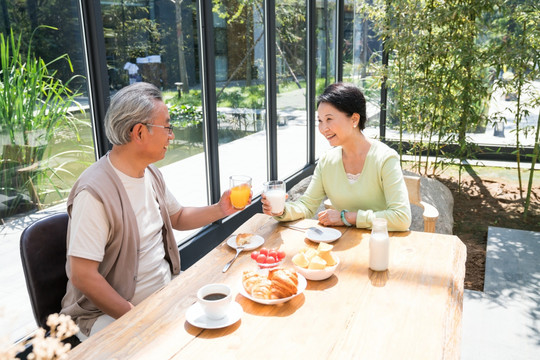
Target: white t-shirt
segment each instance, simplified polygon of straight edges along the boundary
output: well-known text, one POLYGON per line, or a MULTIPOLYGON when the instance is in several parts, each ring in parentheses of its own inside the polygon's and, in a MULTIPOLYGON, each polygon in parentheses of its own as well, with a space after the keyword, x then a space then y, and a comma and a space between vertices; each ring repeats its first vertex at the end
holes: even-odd
MULTIPOLYGON (((133 178, 115 169, 125 188, 136 217, 140 236, 140 245, 139 262, 135 294, 131 302, 135 305, 168 283, 171 279, 171 273, 169 263, 164 259, 165 251, 162 239, 162 232, 163 222, 156 196, 151 184, 152 182, 151 175, 147 170, 142 178, 133 178)), ((104 252, 107 242, 110 226, 102 203, 96 199, 88 191, 81 191, 74 200, 70 226, 71 236, 67 254, 99 262, 103 260, 104 252)), ((166 193, 166 204, 169 214, 173 215, 181 209, 181 206, 167 188, 166 193)))
POLYGON ((126 62, 124 66, 124 70, 127 70, 129 75, 135 75, 138 73, 139 67, 135 64, 130 62, 126 62))

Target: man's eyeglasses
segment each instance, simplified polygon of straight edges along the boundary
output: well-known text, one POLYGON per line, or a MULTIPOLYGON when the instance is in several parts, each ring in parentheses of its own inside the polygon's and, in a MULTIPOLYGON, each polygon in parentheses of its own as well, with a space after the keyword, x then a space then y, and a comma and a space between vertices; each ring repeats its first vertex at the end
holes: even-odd
POLYGON ((158 127, 162 128, 167 130, 169 135, 173 134, 174 127, 172 125, 168 126, 157 125, 151 124, 144 124, 145 126, 158 127))

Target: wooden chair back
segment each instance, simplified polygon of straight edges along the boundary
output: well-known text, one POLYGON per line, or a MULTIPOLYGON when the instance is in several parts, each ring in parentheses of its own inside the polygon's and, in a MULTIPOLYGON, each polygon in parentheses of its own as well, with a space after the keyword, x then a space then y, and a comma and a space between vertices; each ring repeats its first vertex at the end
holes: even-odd
POLYGON ((434 233, 436 224, 439 214, 438 210, 432 205, 423 201, 421 197, 421 177, 415 176, 404 175, 404 179, 406 184, 409 196, 409 200, 411 204, 419 206, 423 209, 424 229, 425 232, 430 232, 434 233))

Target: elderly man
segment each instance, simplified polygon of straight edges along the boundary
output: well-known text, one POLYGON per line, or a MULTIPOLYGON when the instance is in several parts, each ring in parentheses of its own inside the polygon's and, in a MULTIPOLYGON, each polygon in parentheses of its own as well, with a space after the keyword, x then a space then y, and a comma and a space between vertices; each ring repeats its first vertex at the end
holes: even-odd
POLYGON ((106 326, 170 281, 172 276, 180 273, 180 257, 172 229, 185 230, 201 227, 236 212, 231 204, 228 190, 224 193, 217 204, 204 207, 182 207, 167 188, 160 172, 152 163, 164 158, 170 141, 174 138, 167 107, 164 103, 160 91, 153 85, 139 82, 125 87, 112 97, 109 109, 105 118, 106 134, 113 146, 112 150, 83 172, 73 187, 67 202, 67 208, 70 219, 67 239, 68 245, 66 270, 69 278, 66 294, 62 302, 62 312, 71 316, 80 328, 79 338, 83 340, 106 326))

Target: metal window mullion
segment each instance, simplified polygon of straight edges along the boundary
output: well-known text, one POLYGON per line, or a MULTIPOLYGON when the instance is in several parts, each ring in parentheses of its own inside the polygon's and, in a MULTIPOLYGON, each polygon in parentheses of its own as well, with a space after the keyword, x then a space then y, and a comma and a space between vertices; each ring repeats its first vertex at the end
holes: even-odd
POLYGON ((106 111, 108 106, 110 94, 106 58, 105 44, 102 18, 101 13, 101 6, 98 1, 86 0, 79 0, 79 9, 83 47, 87 77, 88 94, 93 135, 95 146, 94 151, 97 160, 104 155, 110 150, 111 145, 106 136, 104 121, 106 111))
POLYGON ((306 87, 307 131, 307 161, 310 165, 315 163, 315 130, 315 121, 316 113, 315 108, 316 86, 316 31, 316 1, 306 0, 307 34, 306 45, 307 49, 306 54, 306 62, 307 72, 306 87))
POLYGON ((215 68, 214 31, 213 24, 212 1, 198 0, 197 2, 199 26, 198 28, 200 56, 200 74, 202 94, 203 124, 203 142, 205 155, 207 184, 207 192, 210 205, 219 201, 221 192, 220 185, 218 136, 216 95, 215 88, 216 79, 215 74, 215 68))
POLYGON ((340 82, 343 81, 343 55, 344 33, 344 0, 337 0, 336 9, 336 27, 337 37, 335 45, 335 69, 336 82, 340 82))
POLYGON ((276 76, 276 43, 275 0, 264 0, 264 17, 265 71, 265 81, 266 89, 265 93, 266 111, 267 143, 267 176, 269 180, 278 179, 277 160, 277 102, 276 95, 277 91, 276 76))
MULTIPOLYGON (((387 86, 387 79, 386 74, 383 78, 381 85, 381 93, 380 116, 380 125, 379 129, 380 133, 380 140, 384 142, 386 135, 387 105, 388 107, 387 97, 388 93, 387 86)), ((389 54, 387 50, 387 46, 385 40, 383 40, 382 45, 382 64, 384 68, 388 67, 389 58, 389 54)))

